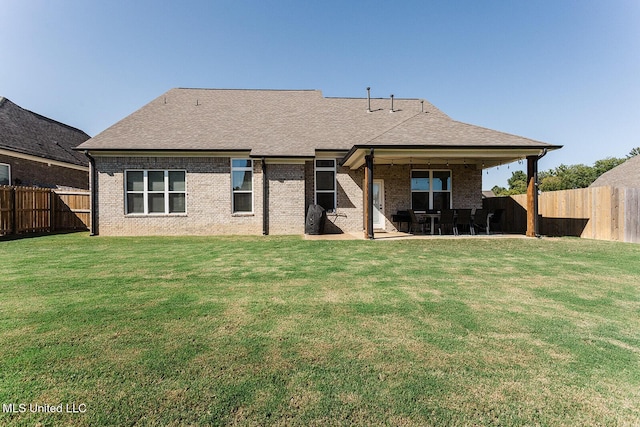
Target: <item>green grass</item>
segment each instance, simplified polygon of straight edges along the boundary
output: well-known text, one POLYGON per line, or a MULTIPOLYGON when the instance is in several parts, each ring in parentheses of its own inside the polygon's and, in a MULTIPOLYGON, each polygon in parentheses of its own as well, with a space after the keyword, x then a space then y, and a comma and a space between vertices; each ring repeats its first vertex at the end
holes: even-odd
POLYGON ((572 239, 453 239, 382 241, 306 241, 296 237, 170 238, 90 238, 84 233, 0 242, 0 404, 86 404, 83 414, 0 413, 0 425, 301 425, 393 425, 410 426, 441 425, 640 425, 640 245, 572 239))

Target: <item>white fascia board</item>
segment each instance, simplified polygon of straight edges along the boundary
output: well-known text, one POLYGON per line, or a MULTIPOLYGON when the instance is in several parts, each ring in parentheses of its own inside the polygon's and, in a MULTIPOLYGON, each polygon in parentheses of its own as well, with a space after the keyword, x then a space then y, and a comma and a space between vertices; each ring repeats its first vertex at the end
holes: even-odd
POLYGON ((222 157, 245 158, 250 158, 250 150, 242 151, 163 151, 156 151, 116 150, 99 150, 97 151, 87 150, 91 156, 96 157, 222 157))

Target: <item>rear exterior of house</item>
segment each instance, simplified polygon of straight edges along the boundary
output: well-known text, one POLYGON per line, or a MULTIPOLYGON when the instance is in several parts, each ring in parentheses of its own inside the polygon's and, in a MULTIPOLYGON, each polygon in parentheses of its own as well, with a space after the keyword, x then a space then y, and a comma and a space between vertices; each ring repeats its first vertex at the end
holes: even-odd
POLYGON ((326 98, 318 91, 173 89, 80 146, 92 161, 92 193, 94 197, 94 233, 106 235, 303 234, 305 229, 305 216, 310 205, 317 204, 327 209, 326 233, 394 231, 399 226, 391 221, 396 211, 411 209, 420 212, 445 209, 478 208, 482 205, 482 169, 524 158, 532 158, 555 146, 454 121, 430 104, 416 99, 326 98))

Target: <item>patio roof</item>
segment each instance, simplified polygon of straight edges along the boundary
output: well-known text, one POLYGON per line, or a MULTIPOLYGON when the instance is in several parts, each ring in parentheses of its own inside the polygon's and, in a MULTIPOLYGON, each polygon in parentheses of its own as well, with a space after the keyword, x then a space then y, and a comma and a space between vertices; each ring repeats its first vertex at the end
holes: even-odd
POLYGON ((354 170, 359 168, 365 164, 365 156, 369 154, 373 148, 375 153, 374 158, 374 164, 439 164, 462 164, 475 165, 479 168, 489 168, 525 159, 529 156, 539 156, 546 150, 553 150, 561 147, 546 145, 539 147, 532 147, 528 146, 518 147, 514 146, 508 147, 469 147, 459 146, 453 147, 431 146, 392 146, 354 146, 342 160, 342 165, 354 170))

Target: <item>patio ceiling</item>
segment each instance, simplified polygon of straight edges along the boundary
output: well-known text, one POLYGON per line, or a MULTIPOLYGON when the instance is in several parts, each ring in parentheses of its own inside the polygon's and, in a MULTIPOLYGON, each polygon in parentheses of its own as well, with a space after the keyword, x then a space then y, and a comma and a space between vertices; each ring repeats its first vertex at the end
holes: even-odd
POLYGON ((548 146, 542 147, 487 147, 483 148, 475 147, 457 147, 453 148, 433 147, 419 147, 413 146, 409 148, 394 147, 354 147, 342 160, 342 165, 353 170, 357 169, 365 164, 365 156, 370 154, 372 148, 374 149, 374 164, 432 164, 436 165, 453 164, 472 164, 484 169, 510 163, 527 158, 529 156, 539 156, 546 150, 552 150, 560 148, 559 146, 548 146))

